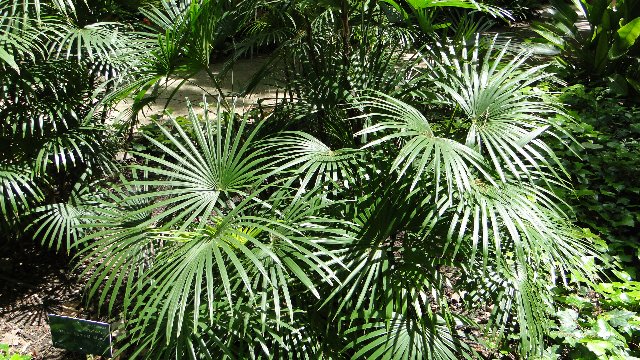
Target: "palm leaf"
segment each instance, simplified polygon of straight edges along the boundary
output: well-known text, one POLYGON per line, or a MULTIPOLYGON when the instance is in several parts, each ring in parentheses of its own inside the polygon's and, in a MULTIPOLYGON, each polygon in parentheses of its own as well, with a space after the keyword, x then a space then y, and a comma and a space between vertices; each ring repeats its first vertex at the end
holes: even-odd
POLYGON ((193 136, 188 135, 185 129, 172 119, 173 132, 163 126, 158 125, 175 150, 151 138, 148 140, 162 152, 166 154, 164 158, 148 154, 138 154, 150 164, 140 165, 134 168, 149 174, 148 179, 135 181, 134 184, 148 186, 154 190, 137 196, 141 199, 148 199, 150 203, 149 207, 142 210, 159 212, 154 221, 171 218, 164 226, 168 227, 179 222, 182 230, 194 225, 201 227, 212 224, 214 216, 220 216, 220 209, 229 206, 236 196, 245 196, 258 184, 265 173, 263 165, 269 160, 262 156, 263 150, 257 149, 254 139, 259 129, 253 129, 245 138, 246 118, 240 119, 238 128, 233 114, 227 119, 223 118, 219 104, 216 119, 211 119, 205 103, 204 121, 201 123, 191 107, 189 115, 193 136))
MULTIPOLYGON (((279 321, 280 309, 286 308, 293 319, 292 301, 289 295, 289 287, 292 281, 299 282, 316 296, 320 296, 311 275, 313 271, 323 282, 337 281, 332 268, 322 258, 331 259, 331 254, 319 241, 318 236, 328 224, 319 219, 308 218, 296 205, 297 214, 291 219, 286 208, 281 222, 259 215, 242 214, 257 206, 250 196, 225 216, 218 220, 218 225, 193 232, 165 231, 158 233, 159 238, 176 244, 163 250, 149 276, 163 286, 143 290, 144 297, 149 299, 144 304, 159 310, 159 316, 175 319, 178 333, 183 320, 182 315, 188 304, 193 300, 197 309, 201 301, 200 294, 206 299, 206 303, 213 303, 218 296, 224 296, 232 308, 239 286, 244 287, 250 300, 255 299, 256 305, 264 311, 274 311, 279 321), (273 296, 271 305, 264 303, 264 298, 254 298, 255 292, 260 293, 267 292, 273 296)), ((166 330, 168 337, 174 329, 170 325, 166 330)))
MULTIPOLYGON (((117 299, 124 287, 124 304, 130 304, 133 284, 149 267, 152 259, 160 245, 150 240, 152 236, 153 227, 146 225, 151 216, 151 212, 139 211, 148 205, 145 201, 133 198, 136 194, 145 191, 144 187, 139 188, 131 185, 109 187, 104 196, 95 198, 96 202, 81 219, 82 223, 81 229, 86 235, 77 241, 77 258, 87 259, 87 266, 83 272, 83 276, 89 275, 87 283, 88 295, 90 299, 99 294, 99 300, 102 305, 109 299, 108 306, 109 314, 113 311, 117 299)), ((138 177, 134 172, 133 177, 138 177)))
POLYGON ((87 186, 88 178, 88 174, 84 173, 76 183, 68 201, 61 203, 50 204, 38 207, 33 212, 34 217, 25 230, 34 229, 33 237, 37 239, 45 246, 59 250, 64 247, 69 252, 77 245, 76 242, 84 236, 84 230, 81 226, 91 214, 91 209, 94 204, 95 199, 91 199, 93 194, 89 191, 90 186, 87 186))
MULTIPOLYGON (((18 63, 22 58, 29 58, 33 59, 36 54, 42 53, 42 44, 39 37, 40 33, 37 22, 28 17, 22 16, 14 10, 9 9, 7 13, 3 13, 0 17, 0 61, 5 63, 17 72, 21 72, 18 63)), ((8 5, 3 1, 0 1, 0 8, 7 9, 8 5)), ((49 25, 50 21, 44 23, 49 25)))
POLYGON ((298 195, 305 191, 308 187, 317 188, 328 182, 332 182, 338 186, 353 187, 356 181, 360 164, 358 151, 354 149, 345 149, 333 150, 318 139, 306 133, 300 132, 291 132, 279 135, 265 143, 265 148, 273 150, 277 159, 272 174, 279 174, 285 170, 292 169, 296 177, 299 178, 300 184, 298 195))
POLYGON ((352 359, 383 359, 398 358, 415 360, 420 359, 427 359, 450 360, 470 357, 469 355, 459 350, 457 342, 446 324, 432 315, 424 314, 417 318, 413 318, 401 313, 392 312, 389 317, 373 316, 364 318, 365 323, 354 326, 344 333, 349 334, 356 332, 362 333, 345 350, 354 348, 355 352, 352 359))
POLYGON ((505 253, 504 246, 508 249, 513 245, 513 251, 521 264, 528 264, 534 267, 545 267, 562 278, 576 271, 584 274, 586 278, 594 278, 593 270, 584 269, 582 257, 586 255, 595 255, 596 252, 591 244, 576 236, 563 215, 545 207, 536 201, 534 192, 529 189, 514 185, 491 187, 476 185, 465 200, 459 203, 455 210, 448 234, 449 241, 456 243, 457 248, 463 241, 467 241, 466 234, 472 243, 471 258, 480 253, 486 266, 490 252, 496 255, 498 264, 505 253))
POLYGON ((22 215, 29 210, 32 205, 42 198, 42 194, 39 188, 33 178, 31 171, 27 168, 16 165, 0 163, 0 191, 2 194, 0 201, 0 209, 4 219, 15 218, 22 215))
POLYGON ((439 137, 435 134, 425 116, 412 106, 401 101, 382 94, 375 97, 362 97, 358 106, 367 107, 372 109, 365 117, 373 116, 380 117, 381 121, 355 134, 362 135, 383 132, 381 137, 368 143, 364 148, 368 148, 387 142, 409 138, 409 140, 402 142, 402 146, 392 165, 392 170, 397 172, 400 180, 410 169, 414 171, 411 188, 415 187, 423 178, 432 175, 436 186, 436 193, 439 193, 439 187, 442 181, 446 182, 448 192, 452 192, 454 188, 460 191, 464 191, 470 188, 476 172, 484 174, 486 178, 491 179, 484 167, 484 161, 481 155, 473 149, 450 139, 439 137), (396 131, 388 134, 389 130, 396 131))
POLYGON ((509 46, 508 42, 498 54, 494 56, 497 38, 494 37, 484 55, 480 53, 479 37, 473 46, 463 49, 460 55, 452 46, 443 46, 440 52, 431 52, 431 58, 424 63, 430 68, 429 77, 434 79, 436 87, 436 96, 441 102, 455 108, 461 109, 469 126, 466 139, 466 145, 476 150, 490 159, 501 180, 506 182, 508 176, 514 176, 518 179, 535 178, 550 172, 553 178, 557 178, 556 168, 563 169, 558 159, 548 145, 540 139, 544 135, 557 136, 552 130, 563 132, 547 119, 552 115, 564 113, 561 108, 544 100, 542 92, 537 93, 526 90, 539 81, 549 78, 550 74, 543 71, 546 65, 529 68, 524 67, 531 54, 529 51, 521 52, 510 60, 505 59, 509 46))
POLYGON ((82 164, 99 171, 108 172, 114 168, 112 153, 108 142, 100 139, 104 138, 105 131, 96 126, 86 126, 74 129, 70 129, 56 136, 48 137, 38 150, 35 161, 34 171, 39 174, 45 173, 49 170, 54 169, 58 172, 79 166, 82 164))

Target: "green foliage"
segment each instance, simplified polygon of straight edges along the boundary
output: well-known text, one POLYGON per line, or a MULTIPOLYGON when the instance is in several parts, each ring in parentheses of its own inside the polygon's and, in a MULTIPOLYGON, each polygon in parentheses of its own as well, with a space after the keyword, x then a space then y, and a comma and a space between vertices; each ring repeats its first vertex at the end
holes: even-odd
MULTIPOLYGON (((134 358, 186 357, 191 355, 266 358, 295 357, 445 359, 473 357, 472 334, 456 330, 457 326, 474 326, 472 321, 449 310, 446 291, 465 291, 470 304, 495 303, 487 331, 497 335, 518 329, 521 340, 518 351, 524 356, 542 353, 548 309, 554 305, 546 290, 571 276, 595 280, 597 269, 584 266, 583 256, 598 256, 590 240, 570 225, 547 184, 564 182, 557 159, 542 138, 562 135, 562 130, 549 120, 561 112, 544 91, 529 88, 547 76, 542 67, 526 68, 527 53, 510 55, 495 39, 456 47, 440 46, 405 64, 394 46, 383 40, 336 62, 308 47, 299 54, 316 54, 315 61, 293 53, 299 61, 291 89, 299 98, 278 104, 268 117, 255 119, 239 118, 219 104, 215 115, 207 110, 201 118, 191 110, 187 118, 156 125, 137 154, 132 175, 97 192, 93 200, 78 203, 84 214, 76 228, 83 232, 78 256, 88 262, 89 293, 112 313, 121 310, 128 323, 121 350, 134 358), (270 127, 273 118, 298 114, 282 127, 270 127), (418 70, 409 78, 396 76, 396 65, 418 70), (446 268, 462 273, 460 283, 452 285, 446 268), (337 91, 336 97, 320 96, 318 91, 337 91), (337 83, 326 83, 330 76, 338 68, 337 83), (367 69, 375 69, 375 78, 367 77, 367 69), (364 59, 380 67, 362 66, 364 59)), ((320 28, 311 35, 340 52, 346 49, 320 28)))
POLYGON ((33 358, 29 355, 23 355, 15 352, 11 350, 9 346, 5 344, 0 344, 0 360, 29 360, 33 358))
MULTIPOLYGON (((572 130, 576 142, 572 149, 558 150, 568 171, 574 175, 574 196, 561 195, 573 206, 579 224, 590 227, 584 229, 586 235, 595 238, 599 235, 605 241, 599 241, 607 250, 607 255, 618 267, 610 269, 611 276, 619 278, 622 282, 598 283, 591 287, 577 285, 558 291, 558 303, 563 305, 556 311, 556 325, 550 335, 550 345, 545 352, 545 359, 556 359, 566 356, 577 359, 636 359, 640 354, 637 344, 640 339, 640 283, 631 280, 637 277, 638 251, 636 226, 640 191, 637 184, 639 132, 637 121, 639 109, 616 98, 602 88, 591 89, 577 85, 563 90, 560 99, 566 104, 570 114, 580 121, 566 123, 567 127, 572 130), (593 228, 597 234, 590 234, 593 228)), ((594 261, 589 266, 598 266, 594 261)))
POLYGON ((27 235, 31 235, 44 245, 68 252, 82 233, 77 229, 84 208, 78 194, 86 194, 86 187, 96 179, 110 175, 115 169, 114 159, 117 142, 107 120, 114 98, 109 95, 112 89, 122 83, 137 64, 132 56, 140 51, 140 45, 130 28, 112 21, 117 14, 100 11, 118 7, 110 1, 94 2, 90 8, 85 2, 65 1, 11 3, 5 0, 0 0, 0 84, 0 175, 2 193, 0 227, 5 234, 3 240, 27 235))
MULTIPOLYGON (((17 6, 2 0, 0 5, 3 9, 0 19, 0 84, 0 119, 0 167, 3 197, 0 207, 2 211, 0 226, 10 239, 14 234, 20 235, 44 207, 64 207, 78 181, 90 174, 97 176, 110 172, 113 168, 113 153, 104 123, 106 114, 98 111, 104 90, 103 86, 116 80, 115 72, 126 71, 119 63, 126 36, 117 32, 118 24, 98 23, 82 26, 72 21, 70 15, 77 8, 63 2, 53 7, 38 2, 17 6)), ((61 226, 69 221, 71 212, 54 210, 59 219, 38 230, 42 243, 61 249, 65 232, 67 251, 76 239, 70 237, 70 226, 61 226)))
MULTIPOLYGON (((478 336, 511 346, 510 354, 528 358, 543 355, 551 314, 563 298, 554 298, 550 290, 577 280, 599 284, 600 270, 621 259, 613 252, 604 257, 597 236, 570 223, 568 177, 577 166, 560 143, 572 143, 571 131, 582 125, 568 122, 566 110, 539 84, 551 77, 546 66, 529 66, 531 52, 515 50, 510 43, 474 34, 483 27, 470 16, 449 23, 442 10, 449 8, 475 9, 506 17, 504 10, 473 1, 208 1, 168 0, 146 4, 139 12, 150 22, 143 32, 132 33, 112 22, 96 22, 98 13, 74 1, 45 9, 55 23, 46 23, 44 6, 11 7, 17 16, 4 16, 0 43, 3 72, 2 133, 0 180, 3 227, 24 227, 48 246, 74 250, 87 278, 87 295, 112 317, 124 320, 119 354, 130 358, 375 359, 456 359, 477 357, 478 336), (156 98, 165 76, 186 79, 204 70, 220 94, 219 77, 209 66, 230 50, 234 59, 270 42, 277 42, 272 59, 242 93, 247 93, 270 70, 284 95, 273 107, 240 115, 220 96, 214 112, 209 110, 205 96, 201 115, 190 106, 188 116, 156 121, 134 133, 139 110, 156 98), (130 115, 110 127, 105 119, 112 103, 131 94, 134 100, 130 115), (118 168, 110 140, 124 136, 129 168, 118 168), (421 29, 392 25, 390 9, 421 29), (488 311, 487 324, 474 324, 474 313, 488 311), (427 47, 415 49, 416 38, 426 34, 427 47), (451 294, 458 294, 464 305, 452 307, 451 294), (229 40, 239 35, 248 36, 230 48, 229 40), (453 31, 435 31, 442 24, 453 31)), ((593 316, 581 323, 586 348, 608 354, 632 341, 624 321, 634 325, 634 319, 609 313, 603 319, 593 316)), ((632 282, 598 287, 611 307, 636 305, 624 302, 638 290, 632 282)), ((622 24, 619 51, 629 51, 635 35, 634 27, 622 24)), ((579 143, 597 145, 592 140, 614 142, 591 129, 578 136, 579 143)), ((627 136, 610 148, 627 151, 627 136)), ((581 173, 587 181, 595 172, 581 173)))
POLYGON ((630 281, 623 282, 606 283, 598 284, 595 288, 604 298, 599 301, 608 307, 623 307, 627 309, 636 311, 640 310, 640 282, 630 281))
MULTIPOLYGON (((172 146, 172 143, 168 137, 164 134, 159 126, 157 126, 157 123, 162 121, 161 117, 155 116, 153 122, 149 124, 140 126, 136 135, 135 135, 131 144, 131 149, 138 153, 143 153, 155 155, 163 155, 160 153, 154 154, 155 147, 151 140, 159 142, 166 146, 172 146)), ((193 135, 193 131, 191 129, 191 122, 187 117, 179 116, 173 120, 188 134, 193 135)))
POLYGON ((524 20, 528 20, 535 19, 536 15, 536 11, 548 4, 548 1, 526 0, 490 0, 486 1, 482 1, 486 4, 501 8, 506 10, 510 12, 515 19, 520 21, 524 20))
POLYGON ((129 61, 136 65, 132 77, 127 78, 116 90, 112 96, 117 99, 132 95, 134 100, 127 124, 131 133, 137 124, 138 113, 149 103, 156 100, 165 77, 173 77, 181 80, 168 99, 166 105, 188 79, 199 72, 206 72, 212 85, 217 91, 216 96, 223 96, 219 75, 212 72, 211 65, 216 61, 220 61, 229 51, 233 36, 240 32, 257 10, 258 0, 230 1, 208 1, 168 0, 159 2, 147 1, 138 9, 150 24, 138 33, 139 37, 136 42, 140 50, 130 55, 129 61))
MULTIPOLYGON (((637 155, 640 151, 640 127, 637 120, 640 115, 640 108, 623 100, 617 99, 602 89, 589 90, 580 84, 564 90, 560 98, 578 121, 566 123, 577 143, 569 149, 559 145, 556 149, 568 171, 574 178, 574 192, 562 195, 573 207, 578 223, 596 231, 609 246, 611 255, 623 263, 628 273, 633 277, 638 276, 634 267, 639 263, 636 225, 640 224, 640 188, 636 180, 640 175, 640 160, 637 155)), ((565 136, 564 141, 571 140, 565 136)))
POLYGON ((394 10, 398 13, 403 20, 410 24, 415 24, 422 33, 430 35, 436 30, 445 28, 451 25, 449 18, 442 19, 440 11, 447 9, 463 9, 476 11, 485 13, 491 16, 504 19, 511 18, 511 14, 507 11, 500 7, 493 6, 485 3, 472 0, 440 1, 428 0, 429 1, 413 0, 396 1, 394 0, 384 0, 382 1, 392 6, 394 10))
POLYGON ((534 29, 544 40, 544 42, 559 52, 557 59, 565 75, 573 80, 587 78, 596 81, 606 80, 610 88, 616 92, 625 95, 640 93, 640 32, 640 3, 636 0, 621 0, 617 1, 605 0, 590 1, 582 0, 574 0, 572 6, 562 1, 552 1, 555 12, 551 20, 537 23, 534 29), (588 22, 588 29, 584 30, 578 28, 579 12, 588 22))
POLYGON ((640 316, 638 312, 640 303, 640 282, 627 282, 623 283, 600 283, 595 288, 597 293, 589 292, 581 296, 576 293, 560 297, 560 303, 564 303, 564 307, 556 313, 557 323, 549 337, 557 344, 547 349, 544 359, 559 359, 561 354, 572 359, 637 359, 640 354, 640 350, 636 345, 640 339, 640 316))

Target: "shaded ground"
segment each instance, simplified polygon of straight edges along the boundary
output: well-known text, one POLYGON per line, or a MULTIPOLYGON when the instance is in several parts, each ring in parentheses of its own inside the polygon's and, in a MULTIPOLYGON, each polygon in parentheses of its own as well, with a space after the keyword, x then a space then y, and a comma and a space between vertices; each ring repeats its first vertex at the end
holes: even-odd
POLYGON ((32 355, 34 359, 60 360, 65 359, 86 359, 84 355, 75 354, 54 348, 51 344, 51 337, 46 315, 51 313, 82 318, 91 318, 88 311, 82 307, 82 284, 69 266, 70 261, 66 256, 43 250, 33 244, 10 243, 0 246, 0 343, 7 344, 20 353, 32 355))

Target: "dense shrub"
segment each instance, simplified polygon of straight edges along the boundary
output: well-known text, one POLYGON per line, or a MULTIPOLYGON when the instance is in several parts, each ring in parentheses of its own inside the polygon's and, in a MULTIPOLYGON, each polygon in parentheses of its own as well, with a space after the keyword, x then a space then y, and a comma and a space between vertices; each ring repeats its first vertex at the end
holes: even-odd
POLYGON ((570 149, 559 146, 557 149, 573 179, 574 192, 566 193, 566 198, 576 211, 576 219, 581 225, 597 232, 611 247, 611 253, 628 267, 627 271, 635 278, 635 268, 638 264, 639 249, 637 228, 640 224, 640 159, 640 107, 624 99, 617 98, 604 88, 590 89, 582 85, 577 85, 564 90, 560 98, 576 121, 566 123, 577 143, 572 145, 570 149))

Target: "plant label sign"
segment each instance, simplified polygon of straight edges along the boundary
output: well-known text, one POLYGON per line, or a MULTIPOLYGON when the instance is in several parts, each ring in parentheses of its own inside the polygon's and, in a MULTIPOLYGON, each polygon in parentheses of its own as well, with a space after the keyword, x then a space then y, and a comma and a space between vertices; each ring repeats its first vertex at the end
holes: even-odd
POLYGON ((48 316, 51 332, 53 346, 59 348, 82 353, 103 356, 112 357, 112 341, 110 324, 50 314, 48 316))

